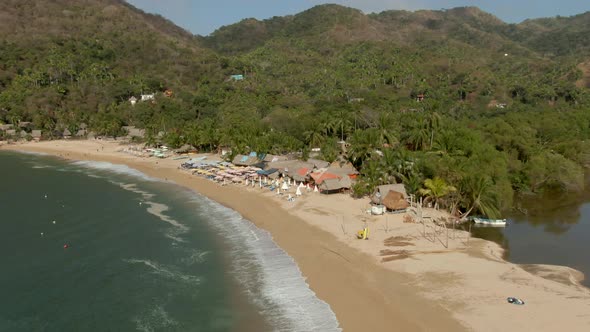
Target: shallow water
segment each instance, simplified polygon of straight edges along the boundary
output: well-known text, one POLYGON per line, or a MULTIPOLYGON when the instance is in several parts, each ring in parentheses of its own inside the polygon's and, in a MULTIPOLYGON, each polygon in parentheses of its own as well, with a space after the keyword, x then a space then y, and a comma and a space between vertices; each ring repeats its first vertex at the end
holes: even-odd
POLYGON ((311 292, 295 263, 286 253, 276 246, 267 232, 262 231, 233 211, 181 187, 155 180, 127 167, 97 162, 67 162, 44 156, 1 152, 0 157, 0 172, 4 175, 0 195, 0 208, 2 212, 0 240, 3 294, 0 298, 0 331, 262 331, 338 331, 338 324, 330 307, 311 292))

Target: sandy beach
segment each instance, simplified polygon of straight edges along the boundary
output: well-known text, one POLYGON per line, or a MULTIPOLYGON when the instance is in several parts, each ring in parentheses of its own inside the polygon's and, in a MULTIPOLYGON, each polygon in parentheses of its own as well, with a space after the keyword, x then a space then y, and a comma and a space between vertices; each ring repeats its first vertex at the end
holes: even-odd
MULTIPOLYGON (((91 140, 87 141, 55 141, 0 145, 0 149, 41 152, 72 160, 95 160, 127 165, 151 176, 174 182, 191 189, 235 210, 259 227, 270 232, 276 243, 296 261, 312 290, 332 307, 344 331, 499 331, 514 330, 523 331, 590 330, 590 290, 580 285, 581 273, 566 267, 542 265, 517 265, 502 260, 503 249, 494 243, 470 237, 467 232, 436 228, 430 220, 425 223, 404 223, 404 214, 367 215, 368 199, 354 199, 346 195, 324 195, 308 192, 293 202, 267 190, 239 185, 223 186, 179 169, 181 160, 144 158, 121 152, 125 146, 119 142, 91 140), (370 240, 356 240, 355 233, 366 224, 370 229, 370 240), (508 304, 506 300, 510 295, 527 301, 524 306, 508 304)), ((433 220, 439 211, 425 209, 423 215, 433 220)))

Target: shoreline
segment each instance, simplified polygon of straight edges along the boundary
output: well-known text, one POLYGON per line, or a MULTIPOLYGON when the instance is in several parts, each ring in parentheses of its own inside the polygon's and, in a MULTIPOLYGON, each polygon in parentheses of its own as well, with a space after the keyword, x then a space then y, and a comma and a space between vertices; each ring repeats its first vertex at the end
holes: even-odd
POLYGON ((42 152, 69 160, 89 160, 125 164, 150 176, 167 180, 195 191, 219 203, 236 211, 259 227, 269 232, 275 242, 295 260, 310 287, 318 297, 329 304, 344 331, 387 331, 393 329, 407 331, 435 330, 439 331, 524 329, 553 330, 566 327, 573 331, 590 329, 590 318, 586 313, 590 305, 590 291, 579 284, 581 272, 566 267, 539 265, 520 266, 503 260, 503 249, 493 242, 472 238, 465 231, 453 232, 453 239, 447 243, 440 237, 431 242, 427 235, 434 230, 424 229, 422 225, 402 223, 403 215, 389 215, 385 218, 363 215, 364 202, 344 195, 306 195, 293 203, 278 198, 272 193, 242 186, 222 186, 177 169, 181 160, 142 158, 118 152, 123 146, 119 142, 99 141, 50 141, 0 146, 0 150, 42 152), (358 241, 352 235, 365 223, 369 223, 372 230, 371 241, 358 241), (516 308, 505 301, 508 296, 522 297, 527 303, 525 307, 516 308))

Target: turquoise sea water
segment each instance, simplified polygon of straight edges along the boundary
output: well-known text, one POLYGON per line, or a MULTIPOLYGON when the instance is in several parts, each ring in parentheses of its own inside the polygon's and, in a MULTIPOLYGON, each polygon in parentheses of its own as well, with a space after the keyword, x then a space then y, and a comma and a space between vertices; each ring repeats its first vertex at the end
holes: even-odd
POLYGON ((150 178, 125 166, 96 162, 66 162, 46 156, 0 152, 0 172, 2 179, 0 190, 0 284, 2 288, 0 299, 0 331, 338 331, 338 323, 328 305, 317 298, 309 288, 293 260, 273 242, 268 233, 257 228, 238 214, 186 189, 150 178))

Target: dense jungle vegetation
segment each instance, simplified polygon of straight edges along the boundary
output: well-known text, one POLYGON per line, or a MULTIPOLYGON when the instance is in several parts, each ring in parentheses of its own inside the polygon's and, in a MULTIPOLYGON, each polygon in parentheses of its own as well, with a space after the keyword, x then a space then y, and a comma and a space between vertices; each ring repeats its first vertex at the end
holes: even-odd
POLYGON ((305 158, 312 148, 321 148, 321 157, 331 162, 339 157, 338 141, 348 142, 346 157, 363 174, 353 189, 356 196, 370 193, 376 185, 403 181, 409 192, 424 196, 442 206, 494 217, 512 206, 515 193, 537 193, 548 189, 570 191, 582 189, 585 166, 590 165, 590 37, 590 13, 567 18, 558 17, 508 24, 474 7, 437 11, 391 11, 368 15, 354 9, 333 5, 318 6, 296 15, 260 21, 251 18, 220 29, 208 37, 194 36, 160 17, 147 14, 120 0, 78 0, 32 1, 8 0, 0 3, 0 122, 13 124, 28 120, 48 138, 67 127, 72 133, 84 122, 99 135, 122 136, 122 126, 131 125, 146 129, 148 142, 153 142, 158 132, 164 132, 163 142, 175 147, 188 143, 204 151, 213 151, 222 146, 232 147, 234 154, 255 151, 271 153, 301 152, 305 158), (156 92, 155 101, 130 104, 128 98, 156 92), (229 79, 234 74, 243 75, 243 80, 229 79), (165 89, 174 92, 170 98, 163 94, 165 89))

